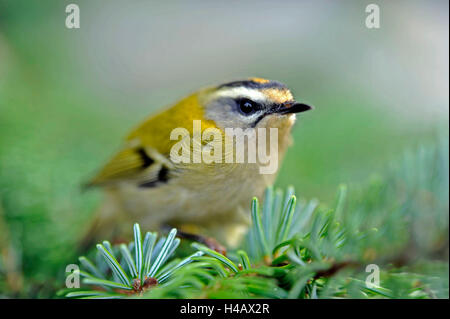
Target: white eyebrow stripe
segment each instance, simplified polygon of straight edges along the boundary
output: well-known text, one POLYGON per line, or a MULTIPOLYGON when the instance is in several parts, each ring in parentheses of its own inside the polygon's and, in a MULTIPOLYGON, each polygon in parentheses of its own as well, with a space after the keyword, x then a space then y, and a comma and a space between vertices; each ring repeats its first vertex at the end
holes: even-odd
POLYGON ((251 89, 243 87, 236 87, 234 88, 227 88, 223 90, 219 90, 217 93, 218 98, 219 97, 226 97, 233 98, 244 97, 256 102, 263 102, 267 100, 266 96, 262 93, 256 89, 251 89))

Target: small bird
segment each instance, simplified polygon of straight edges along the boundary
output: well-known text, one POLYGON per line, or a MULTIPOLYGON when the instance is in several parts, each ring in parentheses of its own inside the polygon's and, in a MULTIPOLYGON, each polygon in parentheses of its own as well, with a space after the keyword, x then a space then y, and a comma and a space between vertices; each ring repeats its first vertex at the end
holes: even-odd
POLYGON ((129 235, 132 223, 140 222, 142 229, 157 230, 166 225, 177 227, 189 234, 211 236, 232 246, 238 243, 250 221, 250 203, 253 196, 261 197, 265 188, 273 183, 280 163, 291 140, 290 132, 298 113, 310 110, 311 106, 295 101, 289 89, 281 82, 257 78, 251 78, 202 89, 184 98, 169 108, 147 119, 129 134, 122 147, 88 184, 88 186, 101 186, 106 190, 105 199, 85 237, 85 242, 104 239, 119 239, 129 235), (267 161, 263 161, 259 155, 262 151, 275 153, 277 161, 274 169, 264 173, 262 168, 267 167, 267 161), (238 152, 230 156, 230 149, 237 148, 239 131, 246 139, 241 149, 248 153, 245 162, 238 161, 238 152), (214 153, 215 161, 193 161, 194 155, 188 153, 195 149, 214 153), (211 139, 222 134, 216 141, 233 146, 226 151, 226 146, 211 147, 211 139), (185 134, 178 139, 172 137, 174 129, 181 129, 185 134), (226 132, 229 128, 238 130, 238 134, 230 139, 226 132), (270 135, 275 129, 277 133, 275 142, 270 135), (186 151, 182 156, 174 149, 186 151), (200 130, 200 134, 196 134, 196 124, 200 130), (255 135, 248 134, 253 128, 255 135), (210 134, 204 139, 209 128, 210 134))

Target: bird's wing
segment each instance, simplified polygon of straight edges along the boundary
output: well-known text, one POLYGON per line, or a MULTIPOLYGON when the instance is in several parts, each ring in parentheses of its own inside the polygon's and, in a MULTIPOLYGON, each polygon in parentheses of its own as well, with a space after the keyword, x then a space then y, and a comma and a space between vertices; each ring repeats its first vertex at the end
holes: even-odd
MULTIPOLYGON (((178 175, 186 166, 181 167, 180 164, 174 164, 170 159, 170 155, 173 145, 180 142, 171 139, 171 134, 174 128, 185 128, 189 132, 188 137, 193 135, 193 120, 201 120, 201 126, 203 130, 209 127, 214 128, 215 124, 213 121, 204 119, 203 110, 199 105, 197 94, 194 94, 183 99, 170 108, 150 117, 128 135, 125 147, 114 156, 88 185, 103 185, 125 181, 136 182, 137 185, 144 187, 152 187, 164 183, 178 175)), ((183 138, 182 142, 187 144, 190 139, 183 138)), ((191 148, 194 143, 189 143, 186 147, 191 148)))
POLYGON ((101 170, 91 181, 88 186, 101 186, 124 181, 134 182, 137 186, 144 187, 153 187, 165 183, 170 179, 173 166, 170 160, 155 149, 150 147, 139 146, 127 147, 117 153, 101 170))

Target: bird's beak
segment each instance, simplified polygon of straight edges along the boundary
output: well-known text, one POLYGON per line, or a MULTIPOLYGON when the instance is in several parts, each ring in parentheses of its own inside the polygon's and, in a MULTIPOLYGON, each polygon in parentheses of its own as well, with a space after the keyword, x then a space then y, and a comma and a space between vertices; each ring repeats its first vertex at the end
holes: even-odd
POLYGON ((272 109, 270 113, 284 114, 288 114, 299 113, 307 111, 313 109, 313 107, 309 105, 303 103, 293 102, 286 102, 272 109))

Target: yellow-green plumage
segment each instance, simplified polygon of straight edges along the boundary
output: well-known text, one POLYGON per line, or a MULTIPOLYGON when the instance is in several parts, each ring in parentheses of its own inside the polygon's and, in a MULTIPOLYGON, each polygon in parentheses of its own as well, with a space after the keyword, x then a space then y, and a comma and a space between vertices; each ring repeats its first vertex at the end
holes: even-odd
MULTIPOLYGON (((150 148, 162 155, 168 157, 172 146, 177 142, 169 139, 170 133, 175 127, 182 127, 187 129, 192 136, 192 121, 198 119, 204 119, 204 112, 199 103, 202 92, 191 95, 183 99, 173 106, 149 118, 130 133, 127 138, 123 150, 119 151, 105 166, 101 171, 91 182, 91 184, 103 184, 123 178, 131 177, 135 174, 140 172, 143 162, 142 158, 137 150, 150 148)), ((213 121, 206 120, 202 120, 202 128, 212 127, 216 127, 213 121)))

